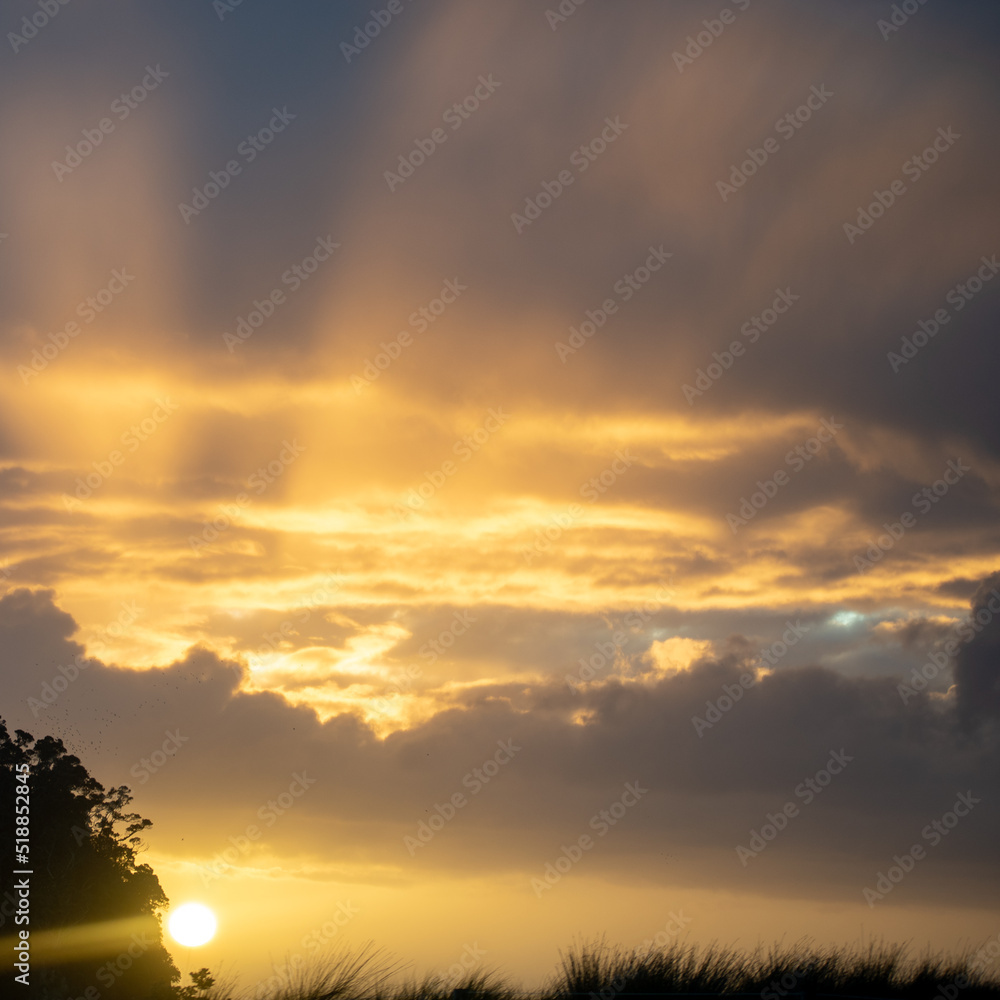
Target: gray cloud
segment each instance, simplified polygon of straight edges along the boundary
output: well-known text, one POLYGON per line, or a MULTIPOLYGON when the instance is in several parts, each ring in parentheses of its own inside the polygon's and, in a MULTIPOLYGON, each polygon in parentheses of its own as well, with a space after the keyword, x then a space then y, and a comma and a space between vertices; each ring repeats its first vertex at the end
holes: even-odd
POLYGON ((273 834, 272 846, 292 859, 333 866, 360 859, 399 862, 400 875, 441 866, 532 874, 559 845, 586 831, 588 818, 615 800, 626 781, 637 781, 650 792, 594 863, 626 878, 649 862, 652 880, 721 880, 772 892, 811 890, 848 900, 893 851, 904 849, 967 788, 984 800, 951 838, 936 849, 928 878, 912 885, 913 898, 939 897, 946 872, 956 894, 985 902, 983 871, 995 864, 991 833, 998 815, 990 795, 1000 762, 994 725, 969 735, 960 724, 959 707, 981 695, 983 660, 966 657, 983 646, 970 645, 958 662, 956 700, 900 699, 897 678, 849 677, 817 666, 781 670, 746 687, 731 709, 726 704, 753 661, 750 643, 733 636, 727 653, 701 660, 690 670, 645 685, 614 679, 575 691, 559 681, 487 685, 457 693, 432 719, 380 740, 351 715, 321 723, 309 707, 294 708, 278 695, 241 691, 244 669, 197 648, 171 666, 138 672, 92 661, 35 720, 26 703, 82 650, 71 638, 75 625, 45 594, 16 591, 0 600, 7 716, 10 725, 62 736, 105 783, 131 783, 140 808, 158 824, 158 849, 178 854, 201 850, 212 856, 303 769, 317 784, 273 834), (743 869, 734 848, 788 800, 801 805, 801 818, 758 868, 743 869), (464 812, 411 860, 401 841, 455 791, 468 795, 464 812), (854 759, 808 807, 795 791, 841 749, 854 759), (522 749, 475 795, 470 776, 508 739, 522 749), (172 731, 187 738, 180 750, 145 781, 139 763, 172 731), (698 733, 691 717, 713 718, 708 703, 723 707, 715 723, 698 733), (832 854, 841 860, 831 867, 809 862, 832 854), (677 860, 668 865, 654 863, 665 851, 677 860), (196 813, 200 818, 197 832, 187 822, 196 813))

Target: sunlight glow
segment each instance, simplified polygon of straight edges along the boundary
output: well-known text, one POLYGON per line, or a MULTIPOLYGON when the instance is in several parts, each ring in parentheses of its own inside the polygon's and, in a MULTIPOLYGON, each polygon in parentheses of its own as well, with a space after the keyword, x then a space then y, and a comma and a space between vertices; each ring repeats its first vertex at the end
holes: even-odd
POLYGON ((843 627, 849 627, 863 620, 864 616, 854 611, 843 610, 833 615, 830 620, 831 624, 843 627))
POLYGON ((209 908, 199 903, 187 903, 174 910, 169 917, 168 926, 171 936, 180 944, 187 947, 196 947, 206 944, 214 937, 217 926, 216 916, 209 908))

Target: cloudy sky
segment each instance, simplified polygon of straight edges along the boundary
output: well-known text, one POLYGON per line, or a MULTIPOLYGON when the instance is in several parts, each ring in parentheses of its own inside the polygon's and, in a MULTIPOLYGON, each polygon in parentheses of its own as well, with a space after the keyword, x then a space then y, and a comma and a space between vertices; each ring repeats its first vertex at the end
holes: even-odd
POLYGON ((199 899, 219 914, 218 938, 184 965, 226 963, 252 984, 288 956, 374 939, 419 970, 479 960, 535 983, 574 940, 730 942, 902 940, 951 949, 996 935, 1000 672, 1000 405, 998 399, 997 9, 989 2, 732 0, 732 4, 407 0, 296 4, 187 0, 161 6, 17 4, 3 11, 0 201, 0 666, 7 724, 61 737, 105 785, 128 783, 151 827, 147 855, 173 903, 199 899))

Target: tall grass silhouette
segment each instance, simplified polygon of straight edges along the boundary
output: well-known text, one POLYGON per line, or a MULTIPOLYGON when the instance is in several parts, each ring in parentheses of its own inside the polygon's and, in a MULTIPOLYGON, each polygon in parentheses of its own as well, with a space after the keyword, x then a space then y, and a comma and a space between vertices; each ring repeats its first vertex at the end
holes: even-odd
POLYGON ((928 955, 912 958, 906 946, 877 943, 854 947, 822 948, 806 942, 746 952, 714 944, 704 947, 679 943, 642 952, 609 945, 602 939, 560 953, 560 965, 539 990, 526 991, 494 969, 472 969, 458 981, 431 972, 420 979, 405 976, 405 967, 384 950, 368 944, 357 950, 340 950, 292 971, 277 987, 269 980, 238 989, 231 977, 204 994, 206 1000, 540 1000, 613 1000, 618 997, 684 996, 756 996, 764 1000, 851 998, 855 1000, 1000 1000, 1000 963, 970 949, 958 956, 928 955))
POLYGON ((642 953, 611 947, 601 941, 572 951, 562 958, 561 970, 548 985, 546 1000, 575 1000, 581 996, 607 1000, 613 997, 645 994, 756 995, 765 1000, 796 996, 871 998, 875 1000, 956 1000, 1000 999, 1000 980, 985 973, 990 963, 978 962, 972 949, 960 957, 928 956, 911 959, 905 946, 873 943, 861 948, 817 948, 807 942, 748 953, 716 945, 701 948, 679 944, 642 953))

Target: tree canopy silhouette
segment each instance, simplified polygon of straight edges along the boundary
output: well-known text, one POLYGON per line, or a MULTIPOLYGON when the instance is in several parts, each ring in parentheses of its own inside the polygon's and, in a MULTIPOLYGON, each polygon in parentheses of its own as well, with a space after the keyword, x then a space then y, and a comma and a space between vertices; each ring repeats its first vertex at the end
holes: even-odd
MULTIPOLYGON (((152 822, 127 809, 133 799, 126 785, 105 789, 59 739, 48 736, 37 739, 20 729, 11 737, 4 720, 0 718, 0 842, 4 847, 6 871, 15 867, 15 786, 17 765, 28 765, 30 847, 25 868, 30 869, 31 990, 25 994, 35 997, 138 1000, 177 997, 180 975, 162 941, 160 913, 169 902, 152 868, 137 861, 142 833, 152 822)), ((0 933, 4 938, 22 928, 14 926, 16 897, 7 892, 0 904, 0 933)))

